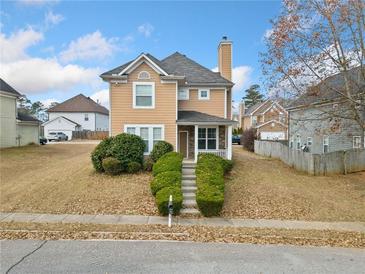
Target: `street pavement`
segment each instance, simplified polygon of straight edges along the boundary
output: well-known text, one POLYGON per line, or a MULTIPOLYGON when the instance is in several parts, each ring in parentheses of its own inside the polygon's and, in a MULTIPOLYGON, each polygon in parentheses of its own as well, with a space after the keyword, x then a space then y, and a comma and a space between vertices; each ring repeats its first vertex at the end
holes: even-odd
POLYGON ((220 243, 202 243, 163 241, 101 241, 97 240, 77 241, 65 240, 51 241, 29 240, 2 240, 0 244, 1 258, 0 273, 147 273, 268 273, 364 273, 365 267, 365 249, 359 249, 322 247, 309 247, 274 245, 230 244, 220 243))

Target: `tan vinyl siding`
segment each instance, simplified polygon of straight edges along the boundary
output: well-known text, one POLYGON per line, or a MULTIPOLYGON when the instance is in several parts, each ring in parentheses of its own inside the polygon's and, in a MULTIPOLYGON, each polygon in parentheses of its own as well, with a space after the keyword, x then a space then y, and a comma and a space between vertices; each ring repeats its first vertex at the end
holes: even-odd
POLYGON ((219 71, 223 77, 230 81, 232 80, 232 54, 232 46, 233 45, 224 43, 219 45, 218 52, 218 63, 219 71))
POLYGON ((124 84, 110 84, 111 98, 111 133, 113 136, 124 131, 124 124, 164 124, 165 128, 165 140, 170 143, 176 146, 176 83, 161 83, 160 77, 151 67, 144 63, 143 63, 128 76, 128 83, 124 84), (155 82, 155 109, 133 109, 133 82, 139 82, 155 82), (146 80, 138 80, 138 75, 142 71, 148 71, 152 79, 146 80))
POLYGON ((179 100, 178 106, 180 110, 184 110, 197 111, 224 118, 224 113, 225 109, 224 105, 225 99, 225 89, 210 89, 210 100, 198 100, 198 89, 190 89, 189 94, 189 100, 179 100))

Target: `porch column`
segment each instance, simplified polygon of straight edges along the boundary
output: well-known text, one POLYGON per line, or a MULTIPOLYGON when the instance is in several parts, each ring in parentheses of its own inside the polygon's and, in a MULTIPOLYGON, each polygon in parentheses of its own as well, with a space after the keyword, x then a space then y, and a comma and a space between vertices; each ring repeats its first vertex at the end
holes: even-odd
POLYGON ((198 157, 198 125, 195 125, 194 130, 194 143, 195 141, 194 150, 194 161, 196 164, 198 157))
POLYGON ((227 145, 228 143, 227 152, 227 159, 231 160, 232 158, 232 125, 229 125, 228 128, 228 132, 227 136, 228 140, 227 145))

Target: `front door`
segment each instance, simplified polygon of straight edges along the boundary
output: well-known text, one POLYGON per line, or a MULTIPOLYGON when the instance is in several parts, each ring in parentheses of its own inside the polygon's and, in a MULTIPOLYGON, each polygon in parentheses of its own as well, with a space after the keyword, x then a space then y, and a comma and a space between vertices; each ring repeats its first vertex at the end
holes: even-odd
POLYGON ((184 158, 188 158, 188 132, 186 131, 180 131, 179 134, 179 151, 182 155, 183 153, 184 158))

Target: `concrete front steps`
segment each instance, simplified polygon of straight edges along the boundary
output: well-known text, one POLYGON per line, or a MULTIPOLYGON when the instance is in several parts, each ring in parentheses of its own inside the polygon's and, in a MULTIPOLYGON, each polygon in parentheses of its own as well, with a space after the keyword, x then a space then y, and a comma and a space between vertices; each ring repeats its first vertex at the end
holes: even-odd
POLYGON ((198 209, 196 201, 196 179, 195 170, 196 164, 194 163, 189 163, 183 162, 182 175, 182 181, 183 203, 183 207, 180 213, 183 216, 196 216, 200 215, 200 211, 198 209))

